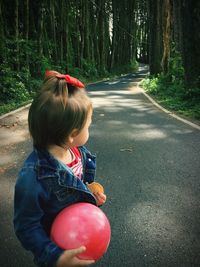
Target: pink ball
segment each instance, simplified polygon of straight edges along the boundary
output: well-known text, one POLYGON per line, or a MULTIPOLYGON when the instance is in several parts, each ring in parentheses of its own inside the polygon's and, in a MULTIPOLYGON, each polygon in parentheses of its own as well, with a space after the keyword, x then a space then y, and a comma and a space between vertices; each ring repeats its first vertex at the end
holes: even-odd
POLYGON ((56 217, 52 225, 51 232, 51 239, 61 248, 66 250, 71 249, 77 248, 83 245, 87 250, 78 256, 79 259, 96 260, 100 259, 104 254, 108 247, 110 242, 111 232, 110 224, 107 217, 102 210, 94 205, 87 203, 77 203, 63 209, 56 217))

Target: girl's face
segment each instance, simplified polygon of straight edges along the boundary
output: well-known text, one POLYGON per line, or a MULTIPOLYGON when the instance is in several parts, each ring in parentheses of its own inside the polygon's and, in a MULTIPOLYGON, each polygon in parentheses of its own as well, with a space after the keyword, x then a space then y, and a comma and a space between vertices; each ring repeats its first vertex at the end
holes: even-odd
POLYGON ((73 141, 71 143, 70 147, 75 147, 84 145, 87 141, 89 137, 89 128, 91 124, 92 120, 92 109, 90 109, 89 113, 88 111, 88 116, 85 124, 81 131, 78 134, 78 135, 73 136, 73 132, 72 134, 73 138, 72 136, 73 141))

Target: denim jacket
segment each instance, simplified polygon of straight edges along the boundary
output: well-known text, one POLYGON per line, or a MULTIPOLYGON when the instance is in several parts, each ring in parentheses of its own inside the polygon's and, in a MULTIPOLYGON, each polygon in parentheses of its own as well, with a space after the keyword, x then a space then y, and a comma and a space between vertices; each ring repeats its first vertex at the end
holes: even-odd
POLYGON ((35 148, 26 160, 19 174, 15 187, 14 210, 14 226, 15 232, 22 245, 25 249, 30 250, 34 255, 34 261, 39 266, 45 266, 49 267, 54 265, 58 258, 63 253, 63 249, 59 248, 56 244, 51 241, 49 236, 52 223, 56 215, 65 207, 78 202, 88 202, 96 205, 96 201, 94 195, 90 192, 85 184, 86 182, 90 183, 94 181, 96 165, 95 157, 84 147, 80 147, 79 149, 81 153, 83 165, 83 181, 76 177, 75 177, 71 170, 64 164, 56 159, 46 151, 35 148))

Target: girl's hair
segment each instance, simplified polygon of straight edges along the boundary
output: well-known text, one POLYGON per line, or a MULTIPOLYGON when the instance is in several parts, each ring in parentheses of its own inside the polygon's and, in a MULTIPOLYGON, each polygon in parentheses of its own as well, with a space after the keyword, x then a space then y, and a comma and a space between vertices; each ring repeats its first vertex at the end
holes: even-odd
POLYGON ((43 84, 41 90, 34 100, 30 108, 28 118, 29 130, 32 137, 34 145, 42 149, 46 149, 48 145, 56 145, 60 146, 64 145, 72 131, 77 128, 78 134, 84 126, 87 119, 88 113, 92 107, 92 103, 90 99, 86 94, 85 90, 73 86, 67 83, 65 79, 60 79, 55 76, 60 73, 54 72, 51 75, 46 77, 43 84))

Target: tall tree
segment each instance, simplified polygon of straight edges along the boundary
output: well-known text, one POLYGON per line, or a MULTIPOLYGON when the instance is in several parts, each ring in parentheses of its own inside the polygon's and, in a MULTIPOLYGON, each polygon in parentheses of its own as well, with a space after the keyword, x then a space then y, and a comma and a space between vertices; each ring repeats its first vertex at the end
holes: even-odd
POLYGON ((90 1, 89 5, 90 13, 89 23, 90 27, 90 35, 89 35, 91 46, 90 52, 91 54, 91 58, 92 62, 96 62, 96 65, 99 66, 100 64, 100 59, 98 43, 97 32, 97 21, 98 7, 95 2, 90 1))
POLYGON ((3 60, 4 46, 4 36, 3 21, 2 8, 2 4, 0 1, 0 64, 3 60))
MULTIPOLYGON (((26 10, 25 15, 26 13, 25 18, 26 18, 25 21, 26 19, 25 25, 26 25, 25 29, 25 33, 26 45, 28 48, 29 38, 29 0, 26 0, 26 10)), ((29 71, 29 57, 28 50, 27 48, 26 55, 26 66, 29 71)))
POLYGON ((43 5, 45 4, 41 3, 39 6, 39 10, 38 23, 38 30, 39 34, 38 41, 38 50, 40 57, 43 57, 43 42, 44 26, 44 7, 43 5))
POLYGON ((135 45, 137 49, 136 54, 137 59, 139 62, 148 63, 148 51, 149 53, 148 44, 148 23, 147 4, 147 0, 143 0, 141 1, 137 1, 137 3, 135 15, 135 24, 137 25, 136 28, 136 45, 135 45))
POLYGON ((200 37, 199 31, 200 25, 200 2, 194 0, 188 1, 190 0, 184 0, 181 4, 182 26, 182 53, 183 63, 185 71, 185 83, 188 88, 193 87, 200 87, 200 49, 199 51, 200 37))
POLYGON ((172 5, 171 0, 164 0, 163 9, 164 9, 163 27, 163 52, 161 64, 163 72, 166 73, 168 72, 168 66, 170 55, 171 36, 171 32, 172 14, 172 5))
POLYGON ((83 23, 83 38, 84 42, 83 51, 83 58, 88 59, 89 61, 90 57, 90 51, 89 53, 90 48, 89 37, 90 32, 89 29, 89 16, 90 18, 89 9, 89 1, 87 0, 84 1, 82 0, 82 7, 83 11, 82 15, 83 23))
POLYGON ((163 8, 163 0, 148 0, 148 7, 149 27, 149 62, 150 74, 155 75, 161 72, 162 68, 161 66, 161 62, 163 51, 162 32, 162 28, 163 8))
POLYGON ((126 65, 124 66, 130 65, 130 63, 135 57, 135 53, 136 49, 135 45, 136 31, 134 21, 135 21, 134 16, 135 5, 136 1, 134 0, 128 1, 128 0, 120 2, 116 0, 112 0, 112 16, 113 24, 112 35, 111 58, 110 64, 111 68, 114 67, 121 66, 126 65))
POLYGON ((19 1, 17 0, 15 0, 15 39, 16 47, 16 51, 15 66, 14 64, 15 70, 19 71, 19 63, 20 65, 19 58, 19 1))
POLYGON ((51 34, 53 42, 53 49, 52 51, 53 57, 56 63, 58 62, 58 58, 57 41, 56 32, 57 28, 56 25, 57 23, 55 11, 56 3, 58 3, 54 0, 50 0, 50 12, 51 28, 51 34))

